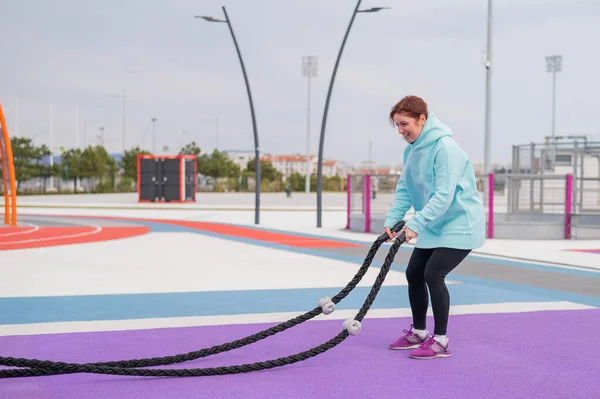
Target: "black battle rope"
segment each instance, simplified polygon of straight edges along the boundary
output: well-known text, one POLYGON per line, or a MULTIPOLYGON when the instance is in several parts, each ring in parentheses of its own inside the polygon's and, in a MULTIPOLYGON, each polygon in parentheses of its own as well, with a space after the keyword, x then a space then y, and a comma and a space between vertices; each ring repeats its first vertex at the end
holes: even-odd
MULTIPOLYGON (((186 369, 139 369, 133 367, 144 367, 184 362, 241 347, 275 334, 316 316, 323 311, 320 306, 312 311, 276 326, 240 340, 187 354, 167 357, 113 362, 78 364, 7 357, 0 357, 0 365, 6 366, 34 368, 29 370, 19 370, 13 369, 0 371, 0 378, 7 378, 77 373, 85 373, 146 376, 167 376, 180 377, 234 374, 273 368, 295 363, 318 355, 336 346, 349 336, 349 332, 346 328, 334 338, 319 346, 297 354, 282 358, 250 364, 210 368, 186 369)), ((364 318, 377 295, 382 285, 400 246, 405 241, 402 233, 393 244, 382 266, 376 281, 362 307, 354 319, 359 322, 364 318)), ((377 250, 387 239, 387 234, 382 234, 374 243, 359 272, 349 284, 333 298, 332 302, 337 303, 351 291, 365 274, 377 250)), ((401 222, 392 229, 398 232, 405 223, 401 222)))

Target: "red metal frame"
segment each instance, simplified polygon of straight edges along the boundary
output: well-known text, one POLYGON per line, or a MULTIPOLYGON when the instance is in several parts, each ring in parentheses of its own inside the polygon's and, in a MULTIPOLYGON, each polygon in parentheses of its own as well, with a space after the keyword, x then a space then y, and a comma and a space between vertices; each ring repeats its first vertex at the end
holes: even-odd
POLYGON ((365 214, 365 229, 364 231, 368 233, 371 232, 370 226, 371 222, 371 175, 366 173, 365 178, 364 189, 365 209, 366 207, 365 214))
MULTIPOLYGON (((196 183, 197 168, 196 155, 158 155, 138 154, 137 159, 137 182, 138 202, 154 202, 149 200, 144 200, 140 199, 140 159, 179 159, 182 164, 184 160, 189 159, 194 160, 193 164, 194 166, 194 192, 196 188, 197 181, 196 183)), ((180 184, 180 200, 171 200, 168 202, 173 203, 196 202, 195 200, 186 200, 181 198, 185 197, 185 186, 180 184)), ((180 174, 179 178, 181 182, 184 177, 183 172, 184 174, 183 166, 180 169, 180 174)), ((167 202, 163 200, 154 201, 155 202, 167 202)))
POLYGON ((572 210, 573 196, 572 198, 573 190, 573 174, 566 174, 566 181, 565 204, 565 239, 571 239, 571 220, 572 210))
POLYGON ((495 181, 494 174, 489 172, 488 177, 488 238, 494 238, 494 203, 495 181))
POLYGON ((349 173, 347 176, 347 222, 346 229, 350 229, 351 219, 351 176, 349 173))

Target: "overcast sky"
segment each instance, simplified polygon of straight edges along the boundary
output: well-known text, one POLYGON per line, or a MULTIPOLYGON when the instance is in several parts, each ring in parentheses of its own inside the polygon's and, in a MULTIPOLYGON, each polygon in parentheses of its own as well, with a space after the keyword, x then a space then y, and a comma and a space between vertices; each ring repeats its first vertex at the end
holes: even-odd
MULTIPOLYGON (((121 99, 109 96, 127 90, 126 146, 141 145, 151 150, 151 117, 157 117, 157 146, 168 145, 173 152, 193 138, 205 152, 216 147, 215 118, 219 117, 219 149, 253 150, 253 136, 248 100, 239 62, 227 26, 192 18, 196 14, 223 18, 221 6, 226 6, 245 59, 256 110, 261 151, 275 153, 305 153, 306 133, 307 82, 300 72, 302 55, 318 56, 318 76, 312 83, 311 153, 316 154, 326 93, 337 53, 356 2, 349 0, 205 0, 102 0, 0 0, 0 96, 12 134, 16 136, 15 103, 18 96, 19 136, 34 137, 34 142, 49 144, 49 102, 53 103, 54 148, 76 146, 75 109, 79 105, 81 124, 81 144, 96 144, 100 125, 105 126, 105 144, 111 152, 121 152, 121 99), (87 127, 87 139, 83 138, 84 119, 87 127)), ((324 157, 355 163, 367 160, 370 141, 373 160, 381 164, 400 164, 405 144, 387 119, 391 106, 407 94, 423 95, 433 112, 452 128, 456 139, 473 161, 483 160, 485 72, 481 59, 486 45, 487 0, 363 0, 361 7, 390 6, 389 10, 357 16, 341 60, 329 112, 324 157)), ((492 109, 492 162, 510 161, 512 144, 539 142, 551 132, 552 76, 546 72, 545 55, 562 54, 564 70, 557 75, 557 134, 587 134, 600 140, 600 0, 496 0, 494 6, 492 109)))

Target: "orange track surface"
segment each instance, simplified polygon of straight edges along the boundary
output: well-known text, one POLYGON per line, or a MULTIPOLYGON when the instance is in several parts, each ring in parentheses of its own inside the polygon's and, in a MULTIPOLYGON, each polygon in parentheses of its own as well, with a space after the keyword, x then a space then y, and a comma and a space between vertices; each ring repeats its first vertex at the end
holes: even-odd
MULTIPOLYGON (((331 239, 310 237, 269 231, 253 228, 221 224, 217 223, 161 219, 135 218, 112 216, 99 216, 85 215, 72 217, 72 215, 53 215, 59 217, 81 219, 93 219, 136 222, 134 221, 158 223, 178 226, 210 232, 223 235, 250 239, 302 248, 343 247, 364 247, 365 244, 347 242, 331 239)), ((75 239, 68 238, 61 245, 81 242, 75 239)), ((2 244, 2 240, 10 237, 0 237, 0 250, 7 246, 2 244)), ((138 235, 146 233, 150 229, 146 227, 138 227, 145 230, 141 233, 132 235, 138 235)), ((82 242, 103 241, 102 239, 89 239, 82 242)), ((137 229, 135 228, 114 228, 104 228, 107 229, 137 229)), ((17 237, 22 237, 29 234, 17 235, 17 237)), ((98 236, 104 233, 99 233, 90 237, 98 236)), ((109 239, 124 238, 119 236, 109 239)), ((90 226, 84 228, 94 230, 90 226)), ((34 247, 34 245, 30 245, 26 247, 34 247)), ((126 237, 130 235, 123 235, 126 237)))
MULTIPOLYGON (((318 247, 360 247, 365 245, 353 243, 310 237, 300 236, 289 234, 266 231, 255 229, 236 226, 228 226, 215 223, 199 222, 192 222, 176 220, 169 220, 167 224, 171 224, 226 235, 239 237, 292 246, 297 247, 313 248, 318 247)), ((155 222, 162 222, 159 220, 152 220, 155 222)))
POLYGON ((0 228, 0 237, 10 234, 11 235, 18 233, 18 234, 23 236, 24 232, 31 231, 35 230, 35 227, 29 227, 31 226, 23 227, 14 227, 10 226, 12 227, 6 227, 0 228))
POLYGON ((137 236, 145 234, 149 232, 150 228, 145 226, 127 227, 104 227, 100 230, 94 227, 88 226, 82 227, 79 226, 75 227, 40 227, 40 229, 31 233, 7 236, 2 236, 5 230, 12 232, 16 232, 19 228, 8 228, 0 230, 0 250, 9 250, 33 248, 96 242, 112 240, 137 236))

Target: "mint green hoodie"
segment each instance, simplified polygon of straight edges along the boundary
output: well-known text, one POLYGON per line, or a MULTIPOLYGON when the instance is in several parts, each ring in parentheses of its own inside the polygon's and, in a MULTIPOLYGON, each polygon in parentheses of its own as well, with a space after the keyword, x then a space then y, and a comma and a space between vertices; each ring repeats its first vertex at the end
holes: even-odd
POLYGON ((391 208, 386 215, 384 226, 392 227, 403 218, 412 205, 416 213, 405 225, 418 234, 415 247, 420 248, 432 248, 443 247, 461 249, 473 249, 481 247, 485 241, 485 215, 480 195, 477 190, 474 170, 466 154, 453 139, 451 130, 437 119, 433 114, 429 113, 428 118, 419 137, 414 143, 408 145, 404 152, 403 161, 404 168, 396 186, 395 197, 391 208))

